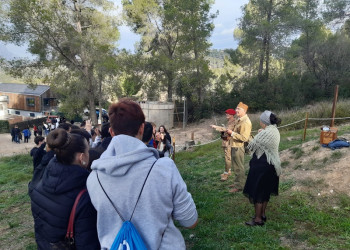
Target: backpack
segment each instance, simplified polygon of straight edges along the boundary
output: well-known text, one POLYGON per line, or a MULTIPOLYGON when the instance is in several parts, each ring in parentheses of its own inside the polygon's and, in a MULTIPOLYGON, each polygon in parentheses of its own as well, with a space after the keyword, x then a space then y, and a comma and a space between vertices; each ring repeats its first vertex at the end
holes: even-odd
POLYGON ((129 220, 125 220, 115 205, 107 194, 105 190, 102 185, 98 176, 98 172, 96 170, 96 175, 99 183, 103 191, 123 222, 122 226, 117 235, 110 249, 111 250, 121 250, 125 249, 136 250, 147 250, 143 240, 139 233, 131 221, 137 205, 142 193, 144 187, 150 173, 157 159, 152 165, 145 179, 137 200, 130 218, 129 220))

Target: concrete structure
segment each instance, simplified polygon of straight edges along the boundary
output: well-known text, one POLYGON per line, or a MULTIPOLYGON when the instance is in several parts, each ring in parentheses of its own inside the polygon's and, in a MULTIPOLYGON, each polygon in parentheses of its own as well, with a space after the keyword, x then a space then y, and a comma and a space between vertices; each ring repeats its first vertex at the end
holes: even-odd
POLYGON ((164 125, 167 129, 173 128, 174 126, 174 103, 170 102, 153 102, 143 101, 139 103, 146 117, 146 121, 153 122, 157 125, 157 129, 160 125, 164 125))
POLYGON ((0 96, 0 120, 2 119, 6 119, 8 115, 8 110, 7 106, 8 104, 8 100, 7 96, 0 96))

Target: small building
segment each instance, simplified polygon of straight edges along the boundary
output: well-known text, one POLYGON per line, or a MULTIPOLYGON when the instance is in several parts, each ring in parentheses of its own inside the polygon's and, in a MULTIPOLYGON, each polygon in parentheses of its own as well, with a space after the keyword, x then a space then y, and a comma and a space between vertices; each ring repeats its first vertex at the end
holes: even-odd
POLYGON ((50 86, 46 85, 37 85, 34 89, 29 87, 27 84, 9 83, 0 83, 0 92, 1 100, 6 100, 7 104, 7 109, 8 115, 19 115, 25 117, 42 117, 46 113, 51 111, 57 109, 57 99, 53 95, 50 90, 50 86))

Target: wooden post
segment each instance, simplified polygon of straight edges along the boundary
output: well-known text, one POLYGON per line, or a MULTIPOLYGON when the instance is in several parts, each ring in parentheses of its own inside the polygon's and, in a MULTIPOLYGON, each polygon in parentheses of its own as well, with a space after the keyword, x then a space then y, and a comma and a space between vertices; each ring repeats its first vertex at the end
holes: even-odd
POLYGON ((305 141, 306 137, 306 133, 308 120, 308 115, 309 115, 307 111, 306 116, 305 122, 304 129, 303 141, 305 141))
POLYGON ((175 137, 173 137, 173 152, 172 159, 175 163, 175 137))
POLYGON ((177 121, 180 122, 180 120, 178 112, 176 105, 175 99, 174 102, 173 100, 175 112, 177 119, 177 121))
POLYGON ((335 88, 334 98, 333 102, 332 113, 332 119, 330 127, 334 127, 334 122, 336 110, 336 104, 338 97, 338 93, 339 85, 336 85, 335 88))
POLYGON ((191 140, 194 141, 194 132, 192 132, 191 135, 191 140))

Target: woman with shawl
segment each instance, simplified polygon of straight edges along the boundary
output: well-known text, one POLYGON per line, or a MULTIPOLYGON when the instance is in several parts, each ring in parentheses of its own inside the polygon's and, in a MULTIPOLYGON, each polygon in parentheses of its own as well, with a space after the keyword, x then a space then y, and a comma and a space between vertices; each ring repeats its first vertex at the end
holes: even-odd
POLYGON ((266 208, 270 198, 270 195, 278 195, 279 177, 281 173, 281 165, 278 151, 280 140, 280 135, 277 127, 282 121, 274 114, 270 111, 264 111, 260 117, 260 124, 262 128, 254 138, 248 145, 248 148, 253 154, 250 164, 249 172, 243 192, 245 196, 249 198, 250 202, 254 205, 255 211, 255 215, 251 221, 245 223, 250 226, 263 226, 266 221, 266 208))

